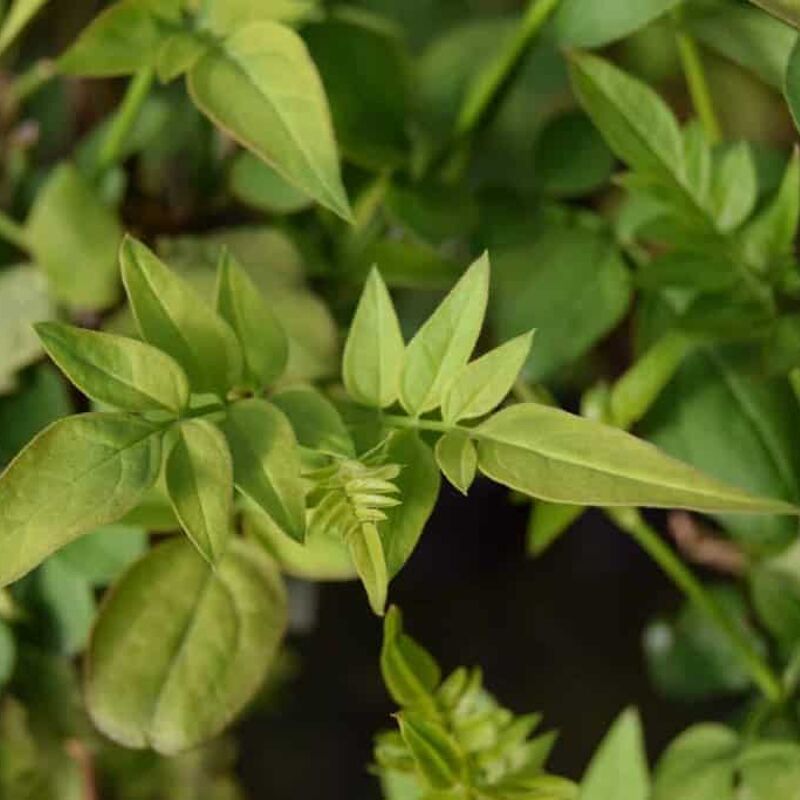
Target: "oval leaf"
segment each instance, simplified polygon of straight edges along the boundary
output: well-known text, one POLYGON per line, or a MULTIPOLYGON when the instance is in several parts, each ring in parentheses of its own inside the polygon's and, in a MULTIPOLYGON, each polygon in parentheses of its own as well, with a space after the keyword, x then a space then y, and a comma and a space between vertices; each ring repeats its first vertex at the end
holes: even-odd
POLYGON ((465 433, 456 431, 445 434, 438 440, 435 449, 436 463, 453 486, 466 495, 475 477, 477 469, 477 454, 474 444, 465 433))

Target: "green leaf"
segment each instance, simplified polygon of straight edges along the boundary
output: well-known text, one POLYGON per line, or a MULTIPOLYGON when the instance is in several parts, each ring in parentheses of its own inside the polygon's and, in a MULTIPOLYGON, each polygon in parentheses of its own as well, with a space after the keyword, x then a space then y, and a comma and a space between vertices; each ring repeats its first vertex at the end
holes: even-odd
MULTIPOLYGON (((799 474, 800 428, 798 417, 792 409, 796 402, 785 382, 752 374, 747 353, 735 348, 698 352, 687 359, 643 421, 641 434, 670 454, 723 481, 747 489, 753 494, 772 496, 793 502, 800 498, 799 474)), ((796 536, 795 520, 770 517, 750 517, 731 515, 720 519, 729 532, 751 545, 766 547, 788 543, 796 536)))
POLYGON ((734 732, 724 726, 713 724, 700 724, 691 728, 679 736, 669 747, 660 760, 655 773, 652 800, 732 800, 735 774, 735 759, 739 745, 738 737, 734 732))
POLYGON ((515 338, 494 349, 462 368, 455 376, 445 394, 442 406, 442 416, 446 422, 451 423, 483 416, 498 406, 511 390, 530 352, 534 332, 530 331, 515 338))
POLYGON ((401 612, 396 606, 391 606, 387 612, 384 624, 383 640, 380 658, 381 671, 385 685, 395 702, 402 707, 430 707, 433 695, 441 681, 441 670, 434 658, 423 648, 403 631, 403 624, 401 612))
POLYGON ((389 579, 382 541, 375 524, 370 522, 358 525, 347 538, 347 543, 353 563, 367 593, 372 611, 378 615, 383 615, 387 597, 389 579))
POLYGON ((800 29, 800 2, 797 0, 750 0, 769 13, 785 21, 794 27, 800 29))
POLYGON ((617 429, 543 405, 526 403, 502 410, 475 429, 481 471, 494 480, 529 495, 551 501, 589 505, 614 506, 679 507, 702 511, 733 511, 753 513, 797 514, 796 507, 784 501, 756 497, 720 482, 666 455, 651 445, 617 429))
POLYGON ((435 456, 438 465, 450 483, 461 492, 466 495, 475 477, 477 469, 477 454, 474 444, 466 434, 458 431, 454 431, 445 434, 437 441, 435 449, 435 456))
POLYGON ((312 205, 312 198, 289 183, 269 165, 249 152, 242 152, 237 156, 232 165, 229 177, 230 192, 243 203, 259 210, 276 214, 291 214, 307 209, 312 205))
POLYGON ((456 742, 442 725, 416 712, 407 711, 397 715, 397 719, 403 739, 410 751, 418 768, 428 785, 433 789, 447 789, 458 784, 464 771, 464 761, 456 742))
POLYGON ((788 657, 793 653, 800 642, 800 577, 786 569, 767 564, 757 566, 750 574, 750 586, 753 605, 759 619, 764 626, 777 641, 781 652, 788 657))
POLYGON ((764 741, 755 743, 744 751, 738 761, 738 767, 741 778, 741 794, 749 800, 777 800, 777 798, 791 798, 797 795, 800 788, 800 746, 793 742, 764 741))
POLYGON ((236 334, 244 357, 245 368, 256 388, 266 387, 274 382, 284 373, 288 359, 288 341, 282 326, 264 300, 258 289, 248 275, 231 254, 225 251, 219 265, 216 302, 219 313, 230 325, 236 334))
POLYGON ((527 545, 528 553, 533 556, 538 556, 544 553, 557 539, 561 537, 582 514, 586 509, 582 506, 550 502, 540 500, 533 504, 527 527, 527 545))
POLYGON ((800 37, 797 37, 790 55, 785 75, 784 90, 785 97, 796 126, 800 128, 800 37))
POLYGON ((0 26, 0 53, 4 52, 16 39, 19 35, 49 0, 13 0, 13 3, 2 18, 2 26, 0 26))
POLYGON ((197 392, 214 392, 224 397, 229 389, 239 381, 242 369, 242 355, 236 337, 226 322, 214 313, 188 283, 171 271, 144 245, 129 237, 124 241, 121 252, 122 275, 131 306, 142 336, 146 341, 173 357, 186 371, 193 390, 197 392))
POLYGON ((394 481, 399 490, 402 503, 397 507, 384 509, 388 518, 379 524, 378 528, 382 540, 390 577, 394 576, 406 562, 413 551, 434 508, 439 491, 440 475, 433 454, 427 444, 412 430, 395 432, 390 439, 386 449, 387 462, 401 465, 401 472, 394 481))
POLYGON ((712 207, 719 231, 727 232, 735 229, 750 215, 757 201, 758 191, 756 171, 749 146, 746 142, 739 142, 726 150, 716 168, 711 188, 712 207))
POLYGON ((280 529, 296 540, 302 542, 305 532, 305 493, 300 474, 300 463, 296 440, 289 421, 276 407, 263 400, 255 398, 241 401, 231 406, 222 425, 234 461, 234 482, 239 491, 265 512, 280 529))
POLYGON ((763 271, 769 266, 772 260, 790 257, 792 253, 800 219, 800 155, 796 149, 786 169, 779 191, 774 200, 741 231, 741 246, 745 257, 750 264, 763 271))
POLYGON ((312 387, 297 387, 278 392, 270 398, 271 402, 281 410, 290 421, 299 445, 314 450, 335 456, 353 458, 355 454, 354 443, 336 407, 322 394, 312 387))
POLYGON ((161 428, 127 413, 99 414, 91 413, 72 417, 56 422, 41 433, 19 454, 0 477, 0 586, 10 583, 29 571, 55 550, 98 527, 115 521, 134 508, 156 479, 160 468, 161 428))
POLYGON ((317 12, 317 0, 206 0, 202 7, 201 18, 202 24, 218 34, 228 34, 248 23, 266 20, 274 20, 288 23, 301 21, 317 12))
POLYGON ((583 778, 579 794, 579 800, 648 800, 650 791, 650 781, 642 729, 638 713, 632 709, 628 709, 617 718, 604 738, 592 759, 583 778))
POLYGON ((560 7, 555 21, 557 34, 561 43, 570 47, 598 48, 625 37, 644 27, 676 6, 680 0, 638 0, 634 4, 626 0, 609 0, 601 5, 591 0, 565 0, 560 7))
POLYGON ((36 325, 36 330, 47 352, 74 385, 94 400, 128 411, 165 410, 179 415, 189 403, 189 385, 185 374, 173 359, 154 347, 135 340, 104 333, 86 330, 55 322, 44 322, 36 325))
POLYGON ((342 374, 345 387, 352 398, 363 405, 381 408, 391 406, 397 399, 405 346, 397 316, 389 293, 378 270, 373 268, 366 282, 350 328, 343 355, 342 374))
POLYGON ((213 570, 187 541, 176 539, 156 547, 124 576, 104 605, 89 649, 86 688, 87 707, 95 724, 106 736, 128 747, 148 747, 169 755, 192 747, 221 732, 255 694, 275 656, 286 625, 286 599, 281 580, 270 560, 253 545, 235 538, 222 561, 213 570))
POLYGON ((59 66, 64 72, 93 77, 109 77, 133 73, 143 67, 155 65, 161 44, 169 37, 180 18, 181 0, 120 0, 102 11, 80 35, 59 61, 59 66))
POLYGON ((484 319, 488 297, 489 269, 488 255, 484 255, 471 266, 408 344, 400 382, 400 400, 409 413, 417 415, 438 407, 448 385, 466 364, 476 344, 484 319))
POLYGON ((208 48, 209 43, 190 31, 179 30, 164 40, 159 49, 155 64, 158 77, 164 83, 169 82, 187 71, 201 58, 208 48))
POLYGON ((206 420, 195 419, 182 422, 177 430, 177 437, 166 460, 165 473, 167 491, 175 513, 187 535, 206 560, 213 565, 218 563, 224 555, 232 530, 231 523, 233 508, 233 463, 225 438, 216 426, 206 420))
POLYGON ((490 303, 490 317, 496 336, 504 340, 536 328, 536 340, 524 371, 527 380, 538 381, 554 377, 563 368, 571 365, 617 325, 628 310, 631 298, 631 282, 628 270, 617 249, 609 239, 582 227, 553 225, 525 244, 499 251, 494 258, 492 297, 490 303))
POLYGON ((16 647, 14 638, 10 629, 1 619, 0 622, 0 689, 7 683, 13 672, 16 659, 16 647))
POLYGON ((656 256, 640 267, 636 277, 636 282, 639 287, 650 290, 675 289, 690 289, 702 292, 722 292, 732 289, 740 281, 740 276, 731 260, 713 253, 689 252, 674 250, 656 256))
POLYGON ((208 51, 188 72, 189 90, 194 101, 203 112, 245 146, 273 167, 288 181, 346 220, 351 218, 350 208, 340 178, 332 124, 323 88, 315 67, 302 40, 291 29, 265 20, 239 28, 218 47, 208 51))
POLYGON ((119 280, 117 270, 117 254, 122 234, 119 222, 112 211, 102 202, 95 191, 72 164, 63 163, 54 169, 37 195, 25 225, 25 235, 37 264, 47 275, 52 293, 62 302, 75 310, 102 309, 114 304, 119 296, 119 280))
POLYGON ((402 39, 391 24, 362 10, 346 9, 331 14, 323 21, 303 27, 303 37, 321 76, 330 105, 336 136, 345 157, 367 169, 381 170, 402 165, 409 148, 408 125, 411 64, 402 39), (369 64, 369 70, 365 73, 363 64, 369 64), (357 84, 359 91, 352 91, 357 84))
POLYGON ((54 557, 95 586, 104 586, 109 584, 121 575, 147 548, 148 539, 146 531, 141 527, 119 524, 111 524, 85 535, 61 549, 54 557))

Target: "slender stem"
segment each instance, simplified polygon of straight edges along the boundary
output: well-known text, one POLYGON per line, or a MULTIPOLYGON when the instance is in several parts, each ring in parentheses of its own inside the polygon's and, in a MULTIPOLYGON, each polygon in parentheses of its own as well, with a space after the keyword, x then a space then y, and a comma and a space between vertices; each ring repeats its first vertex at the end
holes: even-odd
POLYGON ((676 9, 674 16, 676 23, 676 41, 680 59, 693 105, 708 138, 712 144, 718 143, 722 139, 721 127, 714 106, 701 56, 695 40, 680 27, 680 9, 676 9))
POLYGON ((153 67, 147 67, 139 70, 130 81, 121 104, 113 119, 99 152, 95 170, 98 175, 103 173, 119 160, 127 138, 138 117, 140 111, 154 80, 155 73, 153 67))
POLYGON ((189 409, 181 415, 181 419, 192 419, 209 415, 225 411, 226 407, 226 403, 218 402, 216 403, 211 403, 191 409, 189 409))
POLYGON ((49 59, 40 59, 24 72, 13 80, 8 90, 8 97, 6 103, 6 113, 16 109, 29 97, 34 94, 58 74, 56 63, 49 59))
POLYGON ((408 428, 413 429, 447 433, 455 429, 463 430, 468 432, 471 430, 460 426, 432 420, 425 420, 414 417, 407 417, 395 415, 383 415, 382 419, 387 425, 397 428, 408 428))
POLYGON ((29 251, 29 245, 24 228, 2 211, 0 211, 0 238, 4 239, 21 250, 27 252, 29 251))
POLYGON ((750 675, 768 701, 776 704, 782 700, 784 692, 781 682, 743 633, 736 623, 704 588, 700 582, 652 527, 648 525, 636 509, 605 509, 608 516, 637 542, 686 596, 692 602, 707 615, 726 636, 730 643, 739 654, 750 675))

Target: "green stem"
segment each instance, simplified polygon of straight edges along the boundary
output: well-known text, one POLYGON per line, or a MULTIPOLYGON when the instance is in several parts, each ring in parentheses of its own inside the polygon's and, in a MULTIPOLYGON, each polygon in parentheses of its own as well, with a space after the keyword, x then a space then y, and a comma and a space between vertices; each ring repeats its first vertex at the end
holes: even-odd
POLYGON ((19 249, 25 252, 29 252, 29 245, 26 233, 23 227, 0 210, 0 238, 4 239, 15 246, 19 249))
POLYGON ((98 175, 102 174, 119 160, 127 138, 138 117, 140 111, 154 81, 155 73, 153 67, 147 67, 139 70, 129 82, 124 98, 110 125, 108 132, 99 151, 95 170, 98 175))
POLYGON ((676 41, 680 59, 693 105, 708 138, 713 145, 722 140, 721 127, 714 106, 706 75, 699 50, 693 38, 680 28, 680 8, 674 14, 676 25, 676 41))
POLYGON ((463 430, 469 432, 470 429, 455 425, 433 420, 425 420, 414 417, 407 417, 395 415, 383 415, 382 420, 391 427, 421 430, 446 433, 456 429, 463 430))
POLYGON ((698 580, 661 537, 642 517, 636 509, 605 509, 608 516, 637 542, 696 607, 703 611, 725 635, 740 656, 744 665, 766 699, 774 705, 782 700, 784 691, 780 681, 750 642, 736 623, 704 588, 698 580))
POLYGON ((191 409, 189 409, 181 415, 181 419, 192 419, 209 415, 225 411, 227 407, 226 403, 219 402, 208 404, 191 409))

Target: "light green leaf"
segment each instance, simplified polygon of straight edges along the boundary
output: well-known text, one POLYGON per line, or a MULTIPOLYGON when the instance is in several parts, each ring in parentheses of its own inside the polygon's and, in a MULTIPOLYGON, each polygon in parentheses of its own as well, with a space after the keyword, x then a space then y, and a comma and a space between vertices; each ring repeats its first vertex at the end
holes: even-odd
POLYGON ((451 423, 483 416, 498 406, 511 390, 530 352, 534 332, 531 331, 507 342, 468 364, 459 371, 446 391, 442 405, 442 415, 445 421, 451 423))
POLYGON ((131 569, 108 598, 95 629, 88 657, 87 702, 93 721, 104 734, 127 747, 150 747, 163 754, 173 754, 194 746, 219 733, 255 694, 276 654, 286 626, 286 600, 283 585, 271 561, 254 545, 238 539, 233 540, 224 559, 213 570, 187 541, 178 539, 160 545, 131 569))
POLYGON ((12 633, 8 626, 0 619, 0 689, 9 680, 13 672, 14 666, 16 659, 16 647, 14 638, 12 633))
POLYGON ((0 26, 0 53, 4 52, 16 39, 34 17, 49 0, 13 0, 13 3, 2 18, 2 26, 0 26))
POLYGON ((426 783, 433 789, 447 789, 454 786, 460 782, 464 769, 464 760, 454 739, 441 724, 417 712, 407 711, 397 715, 397 719, 402 737, 426 783))
POLYGON ((649 773, 641 723, 638 713, 633 709, 627 709, 614 722, 595 753, 584 775, 578 796, 579 800, 648 800, 650 789, 649 773))
POLYGON ((556 31, 561 43, 570 47, 598 48, 625 37, 644 27, 677 5, 680 0, 638 0, 634 3, 627 0, 608 0, 600 5, 593 0, 566 0, 561 4, 556 17, 556 31))
POLYGON ((289 183, 272 167, 249 152, 245 151, 240 153, 233 162, 229 177, 230 192, 243 203, 257 209, 276 214, 289 214, 304 210, 311 206, 312 199, 289 183))
POLYGON ((438 465, 450 483, 461 492, 466 495, 475 477, 477 469, 477 454, 474 444, 466 434, 458 431, 454 431, 445 434, 437 441, 435 449, 435 456, 438 465))
POLYGON ((276 407, 263 400, 254 398, 238 402, 230 407, 222 427, 227 439, 234 461, 234 480, 236 487, 265 513, 289 536, 302 543, 305 531, 305 493, 300 474, 300 463, 296 440, 289 421, 276 407))
POLYGON ((233 508, 233 463, 225 438, 216 426, 206 420, 196 419, 182 422, 178 428, 176 439, 166 461, 165 474, 167 491, 176 515, 193 544, 210 564, 217 564, 224 555, 232 530, 231 523, 233 508))
POLYGON ((440 474, 430 448, 413 430, 394 432, 386 448, 387 462, 400 465, 401 470, 394 482, 400 491, 401 505, 385 509, 387 519, 379 524, 378 528, 382 540, 390 577, 394 576, 407 561, 414 549, 434 508, 439 491, 440 474))
POLYGON ((268 386, 277 380, 284 372, 288 358, 288 341, 282 326, 264 300, 258 289, 245 271, 230 253, 225 250, 219 263, 217 290, 217 308, 221 316, 230 324, 237 336, 244 358, 245 369, 256 388, 268 386))
POLYGON ((389 576, 387 570, 386 561, 381 538, 374 523, 367 522, 357 526, 347 538, 347 543, 353 563, 368 596, 371 608, 375 614, 382 616, 385 608, 388 589, 389 576))
POLYGON ((287 23, 298 22, 317 13, 318 0, 207 0, 203 3, 201 20, 203 24, 219 35, 226 35, 249 23, 267 20, 281 21, 287 23))
POLYGON ((299 444, 303 447, 336 456, 355 457, 354 443, 336 407, 322 394, 312 387, 296 387, 276 393, 270 399, 289 419, 299 444))
POLYGON ((119 414, 86 414, 59 420, 37 436, 14 460, 0 477, 0 586, 8 584, 25 574, 57 549, 100 526, 114 522, 134 507, 156 480, 160 466, 161 434, 158 427, 132 415, 119 414))
POLYGON ((412 339, 407 348, 400 384, 400 400, 409 413, 417 415, 438 407, 449 384, 467 362, 476 344, 484 319, 488 297, 489 271, 488 255, 484 254, 468 270, 412 339))
POLYGON ((479 458, 479 468, 492 479, 532 496, 551 501, 589 505, 612 506, 678 507, 704 511, 732 511, 756 513, 797 514, 796 507, 783 501, 757 497, 718 481, 668 456, 652 446, 620 430, 544 405, 525 403, 502 410, 475 429, 479 458))
POLYGON ((215 314, 189 284, 170 270, 144 245, 127 237, 121 249, 122 276, 131 306, 142 336, 145 340, 173 357, 186 371, 193 390, 197 392, 213 392, 223 396, 239 381, 242 369, 242 354, 235 335, 225 321, 215 314))
POLYGON ((560 503, 552 503, 540 500, 533 504, 528 522, 527 533, 527 545, 528 553, 533 556, 538 556, 545 552, 557 539, 561 537, 584 512, 585 507, 560 503))
POLYGON ((146 551, 148 539, 146 531, 140 527, 118 524, 111 524, 85 535, 61 549, 54 557, 95 586, 105 586, 117 578, 140 556, 146 551))
POLYGON ((163 83, 169 82, 187 71, 201 58, 208 48, 208 43, 188 30, 179 30, 169 36, 160 46, 156 59, 156 71, 159 78, 163 83))
POLYGON ((785 21, 794 27, 800 29, 800 4, 799 0, 750 0, 769 13, 785 21))
POLYGON ((109 77, 133 73, 142 67, 155 65, 161 44, 169 37, 180 18, 181 0, 120 0, 102 11, 81 34, 59 61, 60 68, 67 73, 96 77, 109 77))
POLYGON ((357 309, 353 318, 343 354, 342 373, 345 386, 351 397, 358 402, 368 406, 383 408, 392 405, 397 399, 405 346, 397 316, 389 293, 378 270, 373 268, 365 284, 357 309))
POLYGON ((119 296, 119 279, 117 269, 117 254, 122 234, 121 226, 114 214, 101 200, 95 191, 72 164, 64 163, 54 169, 37 195, 25 225, 25 235, 37 263, 47 275, 52 293, 62 302, 75 310, 102 309, 115 303, 119 296))
POLYGON ((82 329, 55 322, 44 322, 36 325, 36 330, 47 352, 66 375, 84 394, 97 401, 128 411, 166 410, 178 415, 187 406, 189 399, 189 387, 187 378, 180 366, 170 357, 154 347, 135 340, 104 333, 82 329))
POLYGON ((265 21, 250 24, 238 29, 218 47, 210 50, 188 72, 189 90, 194 101, 203 112, 245 146, 273 167, 291 183, 346 220, 352 217, 340 176, 331 119, 321 81, 305 46, 296 33, 277 23, 265 21))
POLYGON ((800 746, 793 742, 763 741, 749 746, 741 755, 737 764, 741 778, 741 795, 748 800, 774 800, 796 798, 800 792, 800 746))
POLYGON ((735 760, 739 745, 738 735, 724 726, 712 724, 701 724, 691 728, 679 736, 669 747, 659 762, 655 773, 652 800, 729 800, 733 800, 735 760))
POLYGON ((757 566, 749 576, 753 606, 761 623, 777 641, 781 652, 788 657, 792 655, 800 643, 800 577, 789 570, 767 564, 757 566))
POLYGON ((800 35, 796 39, 789 58, 785 75, 785 81, 783 86, 785 97, 795 123, 796 127, 800 128, 800 35))
POLYGON ((712 207, 719 230, 727 232, 737 228, 750 214, 755 206, 758 195, 757 177, 750 149, 746 142, 739 142, 727 149, 716 166, 711 188, 712 207))
POLYGON ((385 685, 395 702, 402 707, 431 707, 433 695, 441 681, 441 670, 434 658, 414 640, 404 632, 401 611, 395 606, 391 606, 387 612, 384 624, 383 640, 380 658, 381 671, 385 685))

